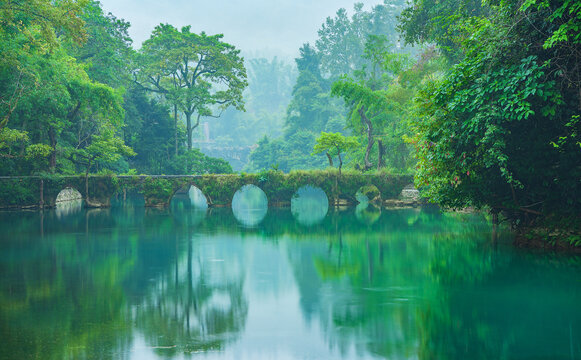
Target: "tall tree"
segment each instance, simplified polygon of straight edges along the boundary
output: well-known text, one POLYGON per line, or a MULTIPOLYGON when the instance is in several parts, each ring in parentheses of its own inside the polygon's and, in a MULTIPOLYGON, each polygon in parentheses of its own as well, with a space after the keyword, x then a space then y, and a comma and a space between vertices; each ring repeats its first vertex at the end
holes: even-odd
POLYGON ((329 95, 330 85, 330 81, 323 78, 320 68, 320 58, 315 49, 309 44, 304 44, 300 51, 300 57, 296 59, 297 67, 300 72, 292 92, 293 97, 288 107, 285 132, 286 139, 299 131, 304 130, 308 130, 316 134, 320 133, 325 127, 327 121, 337 110, 332 100, 329 95))
POLYGON ((384 0, 383 4, 377 5, 369 11, 363 11, 363 3, 355 3, 353 14, 350 19, 345 8, 340 8, 333 19, 329 16, 318 31, 318 38, 316 42, 316 47, 321 63, 321 70, 324 76, 336 81, 340 76, 345 74, 349 75, 370 62, 361 56, 364 51, 368 36, 373 35, 380 35, 386 37, 390 43, 397 44, 399 35, 396 29, 396 18, 404 7, 405 1, 399 0, 384 0))
MULTIPOLYGON (((387 38, 380 36, 369 36, 362 57, 371 63, 368 68, 367 64, 355 72, 355 78, 346 77, 333 83, 332 94, 343 98, 350 109, 349 126, 357 133, 363 133, 367 139, 364 158, 364 170, 370 169, 373 165, 371 161, 371 152, 377 138, 378 148, 377 165, 378 169, 383 166, 386 143, 390 145, 393 158, 405 158, 408 153, 402 137, 405 133, 403 110, 405 103, 410 101, 412 97, 409 90, 404 89, 398 81, 398 76, 410 67, 410 61, 407 56, 393 52, 387 38)), ((406 160, 392 162, 398 170, 406 170, 406 160)))
POLYGON ((230 106, 243 110, 244 104, 242 93, 247 84, 246 73, 243 61, 235 47, 222 41, 223 34, 208 36, 203 32, 199 34, 191 33, 188 25, 180 30, 168 24, 160 24, 154 30, 150 38, 144 42, 141 49, 140 66, 136 74, 137 81, 150 91, 162 94, 184 114, 186 119, 187 141, 188 149, 192 149, 193 131, 199 124, 200 116, 218 117, 222 111, 230 106), (192 118, 196 114, 195 124, 192 118))
POLYGON ((464 50, 461 43, 473 34, 474 27, 473 21, 491 14, 490 4, 495 1, 469 0, 412 0, 406 8, 401 12, 399 29, 405 42, 409 44, 416 44, 435 43, 446 57, 453 63, 460 61, 464 56, 464 50))

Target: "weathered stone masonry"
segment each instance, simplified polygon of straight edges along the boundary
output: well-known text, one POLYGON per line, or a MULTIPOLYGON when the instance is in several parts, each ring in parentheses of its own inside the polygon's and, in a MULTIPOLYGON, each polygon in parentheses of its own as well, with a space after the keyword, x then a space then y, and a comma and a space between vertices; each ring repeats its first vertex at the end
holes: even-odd
POLYGON ((270 206, 282 206, 290 204, 291 198, 300 187, 307 185, 321 188, 327 195, 331 206, 339 204, 356 204, 355 194, 363 187, 372 185, 377 188, 382 199, 396 199, 404 188, 413 182, 413 177, 404 175, 383 175, 343 174, 315 171, 293 172, 286 174, 276 171, 257 174, 208 175, 176 176, 96 176, 50 177, 0 177, 0 208, 51 208, 55 206, 57 197, 60 191, 66 188, 73 188, 80 192, 87 207, 109 207, 111 199, 116 193, 124 190, 134 190, 144 195, 146 206, 159 207, 168 206, 171 199, 177 191, 193 185, 200 189, 206 197, 209 206, 230 206, 234 193, 243 186, 249 184, 255 185, 264 191, 267 196, 270 206))

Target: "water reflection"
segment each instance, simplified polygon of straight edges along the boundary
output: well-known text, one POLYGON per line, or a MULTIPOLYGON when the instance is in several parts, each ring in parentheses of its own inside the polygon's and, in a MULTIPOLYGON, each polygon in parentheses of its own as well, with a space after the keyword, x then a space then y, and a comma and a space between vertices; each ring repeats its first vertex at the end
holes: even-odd
POLYGON ((260 223, 266 215, 268 210, 268 200, 265 193, 259 187, 252 185, 245 185, 235 193, 232 202, 232 210, 235 217, 241 224, 247 227, 254 227, 260 223))
POLYGON ((322 189, 307 185, 298 189, 291 200, 291 211, 296 220, 301 224, 306 226, 310 226, 321 223, 327 214, 329 205, 328 197, 322 189))
POLYGON ((115 194, 111 199, 111 208, 123 208, 127 209, 132 208, 141 208, 145 207, 145 200, 144 195, 136 191, 132 190, 123 189, 123 190, 115 194))
POLYGON ((229 254, 217 254, 215 246, 208 249, 202 244, 189 241, 187 245, 187 255, 179 259, 179 251, 176 247, 176 259, 175 266, 165 271, 153 281, 150 294, 135 309, 135 316, 137 325, 149 345, 157 350, 158 354, 171 357, 181 353, 196 353, 222 349, 237 338, 244 326, 248 309, 248 304, 243 293, 243 285, 244 273, 240 266, 240 261, 236 261, 236 248, 231 248, 229 254))
POLYGON ((175 208, 170 211, 122 213, 110 210, 73 213, 64 224, 53 211, 0 213, 0 334, 3 340, 0 359, 71 359, 84 358, 165 359, 199 357, 214 359, 242 358, 329 359, 484 359, 581 359, 581 286, 581 261, 579 257, 521 252, 508 247, 502 237, 493 243, 491 225, 483 216, 420 210, 382 210, 375 221, 362 223, 353 210, 328 214, 322 224, 308 228, 296 225, 289 212, 270 212, 263 222, 250 229, 241 229, 229 209, 215 209, 195 226, 191 226, 191 209, 175 208))
POLYGON ((356 218, 362 223, 367 225, 371 225, 379 220, 381 213, 381 208, 377 206, 370 204, 366 202, 360 202, 356 207, 355 212, 356 218))
POLYGON ((175 194, 170 203, 170 210, 174 217, 175 221, 181 225, 188 227, 197 227, 206 217, 208 208, 207 203, 203 194, 200 190, 192 186, 188 191, 182 191, 175 194))

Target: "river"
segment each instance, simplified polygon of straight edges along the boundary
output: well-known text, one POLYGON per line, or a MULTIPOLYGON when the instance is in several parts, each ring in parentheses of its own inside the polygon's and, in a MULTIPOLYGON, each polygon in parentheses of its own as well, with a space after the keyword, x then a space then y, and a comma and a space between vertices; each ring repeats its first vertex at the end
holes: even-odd
POLYGON ((41 212, 1 212, 0 222, 0 359, 581 359, 581 257, 544 253, 512 248, 509 232, 494 229, 484 214, 444 213, 434 208, 389 210, 370 207, 340 209, 300 204, 286 209, 267 209, 254 203, 245 210, 193 208, 187 198, 174 200, 169 210, 146 209, 137 203, 117 205, 107 210, 87 210, 73 207, 41 212))

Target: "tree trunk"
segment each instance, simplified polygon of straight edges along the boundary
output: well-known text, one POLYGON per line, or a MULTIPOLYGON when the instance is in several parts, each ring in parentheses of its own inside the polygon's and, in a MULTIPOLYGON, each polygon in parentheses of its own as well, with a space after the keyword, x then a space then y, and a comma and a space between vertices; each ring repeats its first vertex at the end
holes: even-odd
POLYGON ((385 152, 385 149, 383 145, 382 140, 378 140, 378 170, 379 170, 385 166, 384 156, 385 152))
POLYGON ((187 148, 189 152, 192 148, 192 132, 193 130, 191 124, 191 117, 192 113, 185 113, 186 117, 187 137, 187 148))
POLYGON ((334 166, 333 161, 331 155, 327 152, 326 151, 326 155, 329 161, 330 166, 332 167, 334 166))
POLYGON ((186 121, 188 142, 188 150, 192 150, 193 138, 193 130, 197 128, 199 125, 201 115, 199 113, 197 116, 196 122, 192 127, 191 118, 193 112, 187 112, 185 113, 186 117, 186 121))
POLYGON ((174 132, 175 138, 175 155, 177 158, 178 154, 178 147, 179 143, 178 138, 178 124, 177 109, 177 105, 174 104, 174 128, 175 134, 174 132))
POLYGON ((374 143, 373 134, 373 126, 371 122, 367 117, 365 113, 365 107, 361 106, 358 110, 362 121, 366 127, 367 131, 368 142, 366 150, 365 157, 364 162, 365 160, 364 171, 369 169, 373 166, 369 160, 371 150, 374 143))
POLYGON ((92 160, 93 159, 89 158, 85 175, 85 194, 86 200, 87 206, 90 202, 89 193, 88 178, 90 170, 92 164, 92 160))
POLYGON ((52 149, 52 151, 50 155, 49 164, 50 172, 54 174, 56 167, 56 145, 57 143, 55 130, 53 126, 49 126, 49 135, 50 145, 52 149))
POLYGON ((339 168, 339 175, 341 175, 342 161, 341 155, 339 151, 338 153, 339 165, 338 170, 339 168))
POLYGON ((42 211, 44 208, 44 181, 42 178, 40 181, 40 199, 39 206, 42 211))

